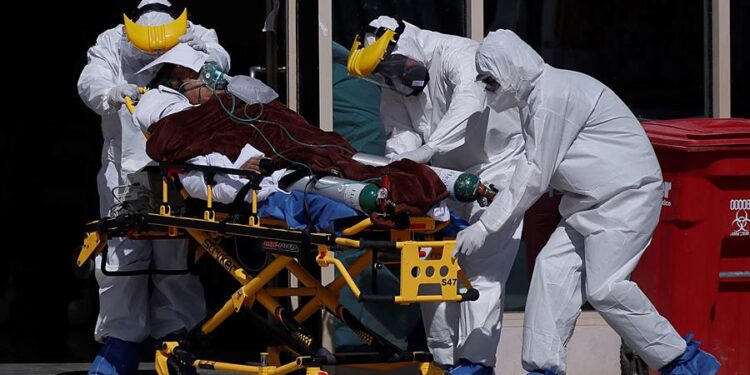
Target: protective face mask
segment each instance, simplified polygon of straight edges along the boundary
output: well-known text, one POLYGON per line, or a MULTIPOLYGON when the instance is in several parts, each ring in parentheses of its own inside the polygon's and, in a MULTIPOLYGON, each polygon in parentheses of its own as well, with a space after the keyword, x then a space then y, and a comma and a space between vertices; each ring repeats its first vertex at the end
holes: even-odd
POLYGON ((411 92, 405 95, 409 96, 417 95, 423 91, 430 79, 429 72, 426 67, 420 65, 407 70, 402 77, 402 80, 406 86, 408 86, 411 92))
POLYGON ((136 23, 140 25, 149 26, 157 26, 165 24, 175 20, 169 14, 160 12, 148 12, 139 17, 136 23))
POLYGON ((498 112, 502 112, 511 108, 519 106, 519 104, 515 97, 509 92, 492 92, 488 91, 486 95, 487 105, 495 111, 498 112))
MULTIPOLYGON (((146 53, 131 44, 124 36, 120 45, 120 53, 124 64, 134 67, 136 71, 157 59, 161 55, 156 53, 146 53)), ((155 73, 156 69, 153 70, 155 73)))

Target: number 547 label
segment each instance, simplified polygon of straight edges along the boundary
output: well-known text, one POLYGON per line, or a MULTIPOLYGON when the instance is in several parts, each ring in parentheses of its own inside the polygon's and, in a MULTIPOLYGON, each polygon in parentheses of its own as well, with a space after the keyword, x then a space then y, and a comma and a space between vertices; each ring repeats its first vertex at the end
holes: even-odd
POLYGON ((448 286, 457 285, 457 279, 453 278, 454 279, 448 278, 443 278, 441 281, 442 286, 448 286))

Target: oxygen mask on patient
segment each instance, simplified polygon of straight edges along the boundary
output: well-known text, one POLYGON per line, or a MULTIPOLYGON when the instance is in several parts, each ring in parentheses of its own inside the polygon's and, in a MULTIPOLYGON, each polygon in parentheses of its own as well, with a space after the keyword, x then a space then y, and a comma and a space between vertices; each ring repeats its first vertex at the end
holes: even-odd
POLYGON ((199 73, 200 78, 207 87, 213 90, 226 90, 230 93, 248 104, 266 103, 270 102, 279 96, 273 89, 257 79, 245 75, 231 76, 220 70, 218 66, 212 62, 208 62, 204 64, 199 73))
POLYGON ((226 89, 227 83, 227 78, 231 78, 219 69, 218 65, 213 62, 206 62, 201 68, 199 72, 199 77, 205 84, 208 87, 215 90, 222 90, 226 89))

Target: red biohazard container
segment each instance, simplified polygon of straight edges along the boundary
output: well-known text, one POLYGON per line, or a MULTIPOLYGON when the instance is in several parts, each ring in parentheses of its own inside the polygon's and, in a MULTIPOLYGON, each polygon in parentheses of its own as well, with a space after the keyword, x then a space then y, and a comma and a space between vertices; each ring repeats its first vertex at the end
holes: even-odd
POLYGON ((643 122, 644 127, 653 145, 662 168, 665 186, 660 220, 651 244, 644 254, 632 277, 655 305, 660 313, 669 319, 680 334, 695 333, 695 339, 703 342, 701 348, 715 355, 722 364, 720 375, 750 375, 750 119, 680 119, 643 122))

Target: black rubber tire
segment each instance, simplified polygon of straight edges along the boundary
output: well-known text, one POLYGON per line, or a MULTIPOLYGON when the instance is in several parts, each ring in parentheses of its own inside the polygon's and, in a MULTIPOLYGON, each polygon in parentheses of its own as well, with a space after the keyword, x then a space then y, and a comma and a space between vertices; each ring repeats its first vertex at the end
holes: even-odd
POLYGON ((176 359, 172 357, 171 357, 167 359, 167 364, 168 374, 171 375, 187 375, 188 373, 180 362, 176 359))

